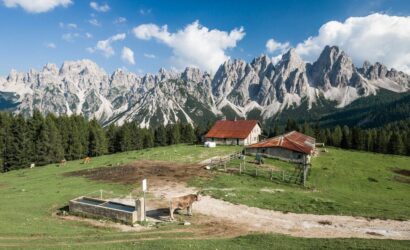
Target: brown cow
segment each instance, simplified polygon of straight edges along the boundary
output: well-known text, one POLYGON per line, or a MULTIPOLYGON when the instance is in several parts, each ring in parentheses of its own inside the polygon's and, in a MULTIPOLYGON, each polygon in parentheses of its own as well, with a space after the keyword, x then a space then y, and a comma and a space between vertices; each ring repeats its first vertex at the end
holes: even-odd
POLYGON ((83 159, 83 164, 87 164, 91 162, 91 157, 88 157, 88 156, 83 159))
POLYGON ((60 162, 60 166, 65 166, 66 164, 66 160, 64 159, 63 158, 60 162))
POLYGON ((191 194, 179 197, 175 197, 171 199, 170 204, 170 216, 171 220, 174 220, 174 216, 173 215, 175 210, 178 209, 187 209, 187 214, 190 216, 192 216, 192 206, 193 202, 201 200, 200 199, 200 197, 199 192, 196 194, 191 194))

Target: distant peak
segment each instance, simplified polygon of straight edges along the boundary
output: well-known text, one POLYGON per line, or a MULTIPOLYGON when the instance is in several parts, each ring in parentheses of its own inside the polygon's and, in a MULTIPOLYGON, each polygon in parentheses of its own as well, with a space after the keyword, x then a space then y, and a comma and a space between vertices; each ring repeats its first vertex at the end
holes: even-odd
POLYGON ((95 62, 89 59, 81 59, 83 60, 69 61, 65 61, 62 65, 60 69, 60 73, 68 72, 69 71, 78 72, 95 73, 106 74, 104 70, 98 66, 95 62))

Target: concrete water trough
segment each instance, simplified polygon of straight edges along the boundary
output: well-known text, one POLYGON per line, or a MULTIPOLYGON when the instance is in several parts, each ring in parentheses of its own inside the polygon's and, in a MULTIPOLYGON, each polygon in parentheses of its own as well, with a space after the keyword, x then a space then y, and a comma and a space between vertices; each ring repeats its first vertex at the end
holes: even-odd
POLYGON ((120 221, 130 225, 132 225, 136 222, 143 221, 145 214, 143 210, 144 209, 143 198, 139 199, 135 201, 135 206, 132 206, 112 201, 82 196, 69 201, 69 211, 76 213, 111 219, 115 221, 120 221))

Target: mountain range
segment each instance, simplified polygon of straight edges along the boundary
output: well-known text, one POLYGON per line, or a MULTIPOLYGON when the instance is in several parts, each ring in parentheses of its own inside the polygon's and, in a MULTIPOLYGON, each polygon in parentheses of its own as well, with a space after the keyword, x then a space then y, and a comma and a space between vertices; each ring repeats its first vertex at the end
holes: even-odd
POLYGON ((199 69, 190 67, 181 72, 160 69, 158 73, 141 76, 119 69, 110 75, 91 60, 65 61, 59 69, 55 64, 46 64, 41 71, 31 70, 26 73, 11 71, 7 78, 0 77, 0 109, 10 110, 15 113, 30 115, 35 108, 46 114, 51 112, 59 115, 82 114, 89 119, 95 118, 105 125, 113 123, 121 124, 127 121, 136 121, 143 127, 172 123, 179 121, 200 124, 219 117, 255 118, 262 120, 269 120, 285 112, 296 109, 303 113, 324 105, 341 110, 357 100, 378 95, 382 91, 397 93, 407 93, 410 88, 410 75, 394 69, 390 69, 378 62, 372 64, 366 61, 362 67, 356 67, 349 56, 336 46, 326 46, 316 61, 312 63, 304 62, 294 49, 290 49, 276 64, 266 54, 256 58, 249 63, 242 60, 229 60, 223 63, 214 75, 204 72, 199 69))

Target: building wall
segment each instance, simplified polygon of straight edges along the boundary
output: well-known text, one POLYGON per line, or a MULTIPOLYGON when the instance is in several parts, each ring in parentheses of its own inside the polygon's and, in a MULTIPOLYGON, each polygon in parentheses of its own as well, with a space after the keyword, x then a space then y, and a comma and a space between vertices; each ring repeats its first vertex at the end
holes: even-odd
POLYGON ((245 146, 259 142, 259 136, 261 135, 262 131, 259 125, 257 124, 252 130, 248 136, 248 137, 244 139, 228 138, 220 139, 222 138, 205 138, 206 141, 210 141, 214 142, 218 145, 238 145, 245 146))
POLYGON ((286 149, 277 147, 271 147, 269 148, 246 148, 246 153, 249 154, 255 155, 257 153, 269 158, 275 158, 288 161, 294 162, 303 163, 309 158, 306 154, 286 149))
POLYGON ((252 129, 252 131, 251 132, 245 140, 245 145, 250 145, 259 142, 259 136, 261 135, 262 131, 258 124, 252 129))
POLYGON ((243 146, 245 142, 243 139, 234 139, 228 138, 224 139, 216 138, 206 138, 206 141, 208 141, 214 142, 218 145, 241 145, 243 146))

